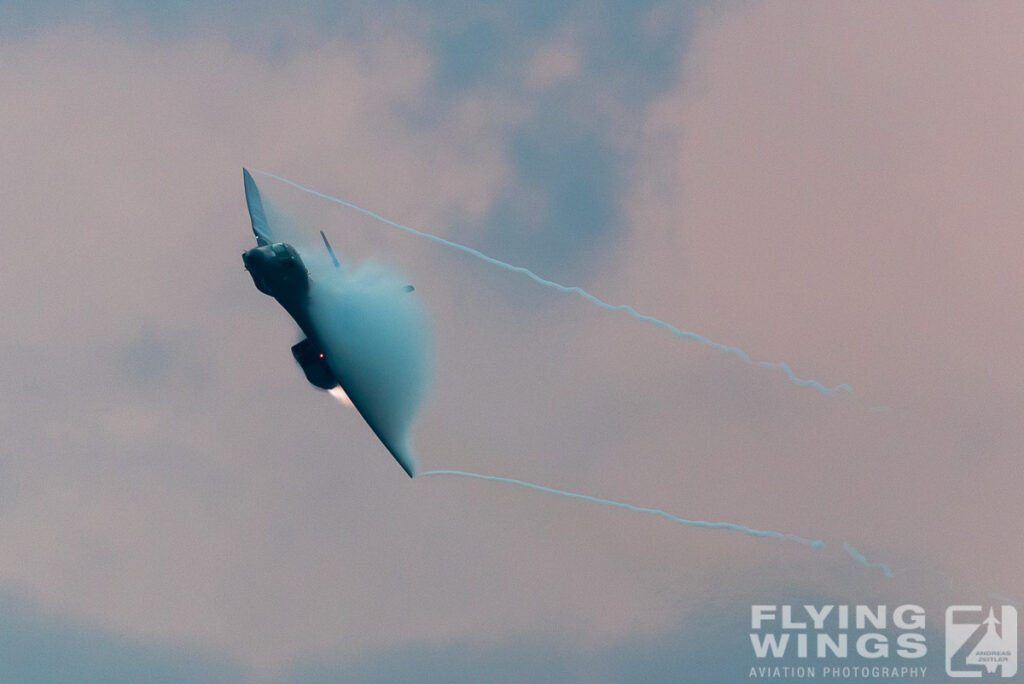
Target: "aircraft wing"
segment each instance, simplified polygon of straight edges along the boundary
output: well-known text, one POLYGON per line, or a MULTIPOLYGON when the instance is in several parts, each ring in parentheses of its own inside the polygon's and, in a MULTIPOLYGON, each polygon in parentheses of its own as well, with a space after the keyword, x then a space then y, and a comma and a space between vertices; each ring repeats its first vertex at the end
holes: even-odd
POLYGON ((406 292, 402 286, 404 278, 389 268, 379 265, 365 265, 347 272, 341 269, 333 269, 328 276, 311 282, 309 294, 309 312, 312 331, 333 375, 364 420, 386 448, 411 477, 415 472, 415 454, 410 443, 410 431, 416 414, 428 390, 431 371, 432 345, 429 318, 417 297, 406 292))
POLYGON ((273 242, 272 236, 267 220, 259 190, 249 171, 243 168, 243 175, 245 194, 253 231, 256 237, 258 245, 262 246, 273 242))

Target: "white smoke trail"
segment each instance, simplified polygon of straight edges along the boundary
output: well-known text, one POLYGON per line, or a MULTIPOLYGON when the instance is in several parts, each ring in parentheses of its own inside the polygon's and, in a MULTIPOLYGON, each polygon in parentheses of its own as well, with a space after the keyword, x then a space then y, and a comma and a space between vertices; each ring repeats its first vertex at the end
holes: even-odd
POLYGON ((640 313, 628 304, 610 304, 576 286, 567 286, 545 279, 526 268, 509 264, 484 254, 474 249, 448 240, 395 222, 352 203, 330 196, 268 172, 256 171, 261 174, 287 184, 305 192, 352 209, 390 226, 463 252, 496 266, 521 274, 542 285, 562 292, 575 294, 606 310, 626 312, 635 319, 661 327, 677 337, 693 340, 722 352, 736 356, 746 363, 761 367, 781 370, 791 382, 798 385, 812 387, 827 395, 854 392, 849 384, 843 383, 830 388, 815 380, 799 378, 787 363, 781 362, 755 361, 742 349, 715 342, 694 332, 686 331, 656 317, 640 313))
POLYGON ((438 470, 420 473, 424 476, 457 476, 512 484, 577 500, 581 500, 647 514, 656 515, 680 524, 695 527, 732 530, 759 537, 768 537, 793 541, 815 548, 824 548, 824 541, 809 539, 793 534, 756 529, 728 522, 712 522, 684 519, 661 510, 633 505, 547 487, 516 479, 450 470, 438 470))

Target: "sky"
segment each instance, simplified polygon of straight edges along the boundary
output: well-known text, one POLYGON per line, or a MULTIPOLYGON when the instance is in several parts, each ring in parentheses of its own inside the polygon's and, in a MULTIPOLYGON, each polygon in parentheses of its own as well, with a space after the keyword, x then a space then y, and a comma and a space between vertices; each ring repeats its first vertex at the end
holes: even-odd
POLYGON ((928 681, 943 681, 942 614, 948 605, 1024 600, 1022 321, 1024 105, 1024 7, 1012 2, 460 2, 0 2, 0 201, 5 265, 0 270, 0 672, 3 682, 708 682, 742 682, 755 662, 749 638, 751 604, 919 604, 928 610, 928 681), (460 470, 526 481, 698 520, 723 521, 823 540, 825 548, 680 525, 662 518, 500 483, 444 476, 407 478, 356 414, 309 386, 289 355, 296 331, 281 308, 253 288, 239 257, 253 242, 242 188, 241 167, 268 171, 414 227, 749 353, 752 363, 414 236, 264 176, 261 191, 296 227, 326 232, 343 260, 380 260, 408 275, 433 322, 434 382, 412 432, 422 470, 460 470), (759 362, 786 362, 797 376, 854 390, 827 395, 759 362))

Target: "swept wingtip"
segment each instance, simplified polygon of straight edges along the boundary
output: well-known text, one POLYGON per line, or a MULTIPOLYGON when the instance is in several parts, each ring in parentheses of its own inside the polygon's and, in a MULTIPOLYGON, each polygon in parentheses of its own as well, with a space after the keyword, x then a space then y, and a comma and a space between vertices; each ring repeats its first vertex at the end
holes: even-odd
POLYGON ((402 468, 410 478, 414 478, 416 469, 415 462, 407 458, 400 458, 396 456, 396 459, 402 468))

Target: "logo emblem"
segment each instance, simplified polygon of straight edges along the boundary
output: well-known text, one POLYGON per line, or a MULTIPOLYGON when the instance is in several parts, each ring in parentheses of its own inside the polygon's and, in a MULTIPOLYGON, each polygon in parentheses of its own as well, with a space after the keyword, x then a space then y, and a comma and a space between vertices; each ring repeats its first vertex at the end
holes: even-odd
POLYGON ((946 608, 946 673, 951 677, 966 678, 995 677, 1010 678, 1016 674, 1018 662, 1017 643, 1018 613, 1014 606, 1006 605, 984 608, 978 605, 959 605, 946 608))

